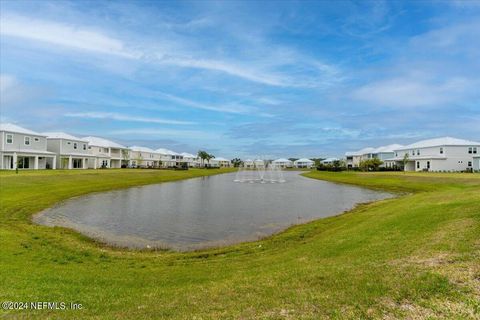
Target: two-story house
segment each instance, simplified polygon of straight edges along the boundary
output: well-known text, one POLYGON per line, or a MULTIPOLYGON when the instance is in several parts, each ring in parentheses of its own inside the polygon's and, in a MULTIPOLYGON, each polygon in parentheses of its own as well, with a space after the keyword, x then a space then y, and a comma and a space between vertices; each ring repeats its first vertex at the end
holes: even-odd
POLYGON ((56 169, 56 157, 55 153, 47 151, 47 140, 46 136, 10 123, 2 123, 0 126, 0 169, 56 169))
POLYGON ((442 137, 433 139, 423 140, 395 150, 395 157, 385 161, 394 162, 396 166, 403 167, 405 171, 456 171, 475 170, 475 161, 480 153, 480 142, 466 140, 449 137, 442 137), (404 159, 406 164, 403 166, 404 159))
POLYGON ((89 166, 89 162, 94 167, 96 158, 90 154, 88 148, 88 141, 79 138, 63 132, 45 132, 44 135, 47 136, 47 150, 56 154, 56 167, 59 169, 87 169, 89 166))
POLYGON ((90 168, 121 168, 122 165, 127 166, 130 164, 130 157, 128 148, 115 142, 102 138, 91 136, 81 138, 81 139, 89 142, 89 153, 97 158, 94 164, 89 165, 90 168))
POLYGON ((136 146, 132 146, 130 149, 130 157, 131 165, 135 167, 153 167, 155 168, 160 166, 161 162, 161 154, 152 149, 145 147, 136 146))

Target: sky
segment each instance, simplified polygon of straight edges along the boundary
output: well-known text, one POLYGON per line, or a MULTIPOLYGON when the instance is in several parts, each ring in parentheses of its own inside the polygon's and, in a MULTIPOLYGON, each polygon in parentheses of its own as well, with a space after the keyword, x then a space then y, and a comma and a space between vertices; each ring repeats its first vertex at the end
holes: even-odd
POLYGON ((480 141, 480 0, 450 1, 260 1, 171 1, 20 1, 0 0, 0 121, 13 123, 39 132, 62 131, 79 136, 95 135, 111 139, 129 146, 136 145, 194 153, 201 149, 222 157, 233 158, 319 157, 340 156, 346 151, 395 143, 406 144, 433 137, 448 136, 480 141))

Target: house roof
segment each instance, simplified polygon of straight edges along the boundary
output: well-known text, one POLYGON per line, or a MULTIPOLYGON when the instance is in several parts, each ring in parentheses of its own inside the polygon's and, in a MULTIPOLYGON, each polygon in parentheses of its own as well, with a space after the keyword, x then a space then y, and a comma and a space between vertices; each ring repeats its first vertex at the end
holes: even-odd
POLYGON ((222 157, 217 157, 215 158, 214 159, 214 160, 221 161, 226 161, 230 162, 231 161, 227 159, 222 157))
POLYGON ((198 157, 194 155, 189 153, 183 152, 182 151, 181 155, 188 158, 196 158, 198 157))
POLYGON ((290 163, 293 162, 289 160, 284 158, 280 158, 275 160, 274 159, 273 163, 290 163))
POLYGON ((48 139, 59 139, 72 140, 84 142, 88 142, 88 141, 71 135, 63 132, 44 132, 43 135, 47 136, 48 139))
MULTIPOLYGON (((408 161, 421 160, 433 160, 431 159, 440 160, 445 160, 447 159, 446 156, 427 155, 423 156, 410 156, 408 157, 408 161)), ((385 161, 403 161, 404 158, 402 157, 395 157, 393 158, 385 159, 385 161)))
POLYGON ((379 153, 389 153, 393 152, 398 149, 403 147, 403 145, 397 144, 389 144, 391 145, 382 146, 375 149, 372 153, 378 154, 379 153))
POLYGON ((313 163, 315 162, 311 160, 306 158, 303 158, 299 159, 293 162, 296 163, 313 163))
POLYGON ((40 136, 44 136, 46 135, 27 129, 11 123, 0 123, 0 131, 4 131, 8 132, 26 134, 40 136))
POLYGON ((326 162, 330 162, 337 161, 340 159, 333 157, 329 157, 331 158, 327 158, 321 161, 321 162, 325 163, 326 162))
POLYGON ((346 152, 345 155, 348 156, 356 156, 354 155, 360 156, 364 154, 372 153, 375 149, 376 148, 369 147, 356 151, 350 152, 346 152))
POLYGON ((450 137, 441 137, 432 139, 422 140, 406 146, 396 149, 397 150, 402 150, 419 148, 423 148, 441 146, 480 146, 480 142, 471 141, 467 140, 450 137))
POLYGON ((147 147, 137 146, 133 146, 129 148, 133 151, 141 152, 154 153, 155 153, 155 150, 151 149, 147 147))
POLYGON ((165 155, 180 155, 180 154, 171 150, 162 148, 158 148, 160 149, 154 150, 158 153, 165 155))
POLYGON ((94 146, 115 148, 126 149, 126 147, 110 140, 98 137, 90 136, 86 137, 83 137, 82 140, 84 140, 88 141, 90 145, 94 146))

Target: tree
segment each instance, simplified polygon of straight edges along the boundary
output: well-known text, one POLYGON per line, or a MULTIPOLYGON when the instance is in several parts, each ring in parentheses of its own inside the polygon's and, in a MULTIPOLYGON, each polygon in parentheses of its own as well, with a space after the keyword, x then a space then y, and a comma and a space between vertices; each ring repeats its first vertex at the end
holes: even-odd
POLYGON ((409 160, 409 155, 407 151, 404 155, 402 162, 403 166, 403 170, 405 173, 406 169, 406 166, 409 160))
POLYGON ((205 151, 201 150, 197 152, 198 159, 199 157, 202 161, 202 165, 204 165, 204 161, 208 158, 209 154, 205 151))
POLYGON ((124 165, 127 166, 128 166, 129 162, 130 155, 128 149, 122 149, 121 152, 123 160, 124 165))
POLYGON ((234 167, 239 167, 243 165, 243 161, 239 158, 235 158, 231 160, 232 163, 234 167))
POLYGON ((383 163, 384 162, 377 158, 373 158, 373 159, 362 160, 359 165, 362 170, 367 171, 377 171, 379 168, 383 163))

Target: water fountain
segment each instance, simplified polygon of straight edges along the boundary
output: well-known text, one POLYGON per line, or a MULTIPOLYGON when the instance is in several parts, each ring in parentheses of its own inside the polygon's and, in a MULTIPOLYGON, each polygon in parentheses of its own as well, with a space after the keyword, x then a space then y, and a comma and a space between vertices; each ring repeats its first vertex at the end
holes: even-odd
POLYGON ((282 183, 286 181, 283 176, 281 168, 271 163, 261 160, 255 160, 252 165, 247 165, 243 164, 237 172, 234 182, 245 183, 282 183))

